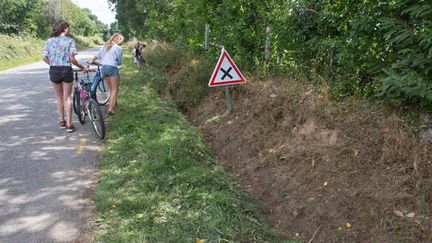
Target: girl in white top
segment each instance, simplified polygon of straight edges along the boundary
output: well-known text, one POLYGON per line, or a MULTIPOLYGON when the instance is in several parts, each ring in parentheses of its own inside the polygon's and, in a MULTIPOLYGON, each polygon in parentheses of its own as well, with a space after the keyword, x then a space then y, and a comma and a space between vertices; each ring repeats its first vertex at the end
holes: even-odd
POLYGON ((108 114, 113 115, 115 114, 114 110, 118 108, 117 98, 118 94, 119 86, 119 82, 120 76, 118 66, 122 64, 122 49, 120 45, 123 43, 124 39, 123 35, 119 33, 114 33, 112 36, 98 52, 91 62, 92 63, 97 59, 101 60, 102 68, 102 74, 107 83, 110 90, 110 98, 108 108, 108 114))

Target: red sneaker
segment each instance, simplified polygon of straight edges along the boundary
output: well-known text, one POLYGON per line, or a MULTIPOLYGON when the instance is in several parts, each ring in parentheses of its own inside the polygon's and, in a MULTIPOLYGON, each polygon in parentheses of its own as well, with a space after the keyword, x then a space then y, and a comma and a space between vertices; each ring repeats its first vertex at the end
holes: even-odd
POLYGON ((60 128, 63 129, 67 128, 66 127, 66 121, 62 120, 60 122, 59 120, 59 124, 58 122, 60 128))
POLYGON ((74 132, 75 128, 72 123, 70 126, 66 126, 66 129, 68 133, 74 132))

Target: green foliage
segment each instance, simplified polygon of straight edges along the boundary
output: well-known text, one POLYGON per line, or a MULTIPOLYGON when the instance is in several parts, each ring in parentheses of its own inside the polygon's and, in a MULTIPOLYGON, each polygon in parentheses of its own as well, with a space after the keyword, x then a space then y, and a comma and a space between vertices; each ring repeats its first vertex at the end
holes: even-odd
POLYGON ((424 104, 432 104, 432 4, 428 1, 420 1, 416 2, 408 1, 401 1, 392 5, 391 8, 394 13, 393 16, 383 18, 382 23, 386 36, 386 40, 389 45, 389 52, 392 53, 394 61, 385 69, 384 69, 386 76, 381 79, 383 84, 381 90, 380 96, 390 97, 392 99, 402 101, 411 100, 409 101, 420 102, 424 104))
POLYGON ((60 17, 68 21, 71 26, 71 34, 75 38, 79 48, 85 48, 104 43, 101 38, 107 39, 110 34, 108 26, 100 22, 95 15, 92 14, 90 10, 80 8, 69 0, 61 0, 61 12, 56 9, 58 0, 0 0, 0 70, 17 66, 23 64, 41 60, 43 41, 39 39, 45 39, 49 36, 53 22, 60 17))
POLYGON ((38 0, 0 0, 0 32, 5 33, 12 33, 17 34, 21 31, 35 31, 36 25, 38 18, 35 17, 38 16, 38 9, 41 9, 42 5, 42 1, 38 0))
POLYGON ((183 48, 174 48, 165 44, 160 44, 150 51, 144 53, 145 59, 150 67, 146 68, 158 75, 153 75, 148 81, 157 92, 161 94, 169 94, 180 108, 184 110, 199 104, 199 103, 209 89, 207 85, 208 81, 208 70, 212 69, 213 63, 199 55, 189 52, 183 48))
POLYGON ((282 55, 282 70, 307 80, 325 80, 337 98, 355 95, 379 96, 386 99, 432 103, 429 92, 431 88, 432 52, 432 2, 423 0, 418 1, 398 0, 393 1, 371 0, 356 1, 306 0, 272 0, 268 1, 226 0, 177 0, 171 1, 141 0, 108 0, 116 7, 120 30, 137 37, 147 37, 189 46, 195 50, 203 48, 205 23, 210 24, 212 42, 224 45, 232 54, 242 69, 257 70, 267 70, 263 61, 264 57, 265 29, 267 25, 271 27, 272 54, 271 67, 275 65, 278 50, 282 55))
POLYGON ((73 34, 87 36, 93 36, 98 34, 105 38, 108 36, 109 32, 108 26, 99 21, 96 16, 91 13, 89 9, 82 9, 69 0, 61 0, 61 9, 58 10, 57 0, 0 0, 0 33, 17 35, 27 34, 34 35, 41 38, 47 38, 50 32, 52 23, 57 19, 62 18, 70 23, 73 34))
POLYGON ((99 226, 96 232, 96 241, 107 242, 193 242, 200 238, 207 242, 282 242, 279 236, 271 230, 258 214, 259 210, 256 204, 245 195, 209 154, 198 131, 188 123, 186 118, 171 103, 159 100, 146 81, 164 73, 154 69, 147 69, 141 72, 134 69, 130 56, 127 56, 121 71, 125 74, 120 91, 119 102, 122 108, 109 123, 107 140, 105 141, 100 181, 95 192, 97 207, 97 216, 96 221, 99 226))

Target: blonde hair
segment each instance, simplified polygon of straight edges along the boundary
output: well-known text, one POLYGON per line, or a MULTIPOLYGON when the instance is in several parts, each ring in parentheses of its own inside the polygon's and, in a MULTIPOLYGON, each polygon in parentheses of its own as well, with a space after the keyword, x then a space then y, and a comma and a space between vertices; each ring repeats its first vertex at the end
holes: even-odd
POLYGON ((106 42, 105 45, 107 49, 105 50, 108 51, 109 51, 114 44, 119 44, 123 42, 124 40, 124 36, 120 33, 116 32, 118 33, 114 33, 106 42))

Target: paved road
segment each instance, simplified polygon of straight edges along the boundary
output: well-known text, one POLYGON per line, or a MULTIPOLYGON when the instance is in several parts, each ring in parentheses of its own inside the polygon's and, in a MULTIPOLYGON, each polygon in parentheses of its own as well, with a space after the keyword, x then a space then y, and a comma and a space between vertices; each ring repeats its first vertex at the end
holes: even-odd
MULTIPOLYGON (((0 72, 0 242, 54 242, 75 241, 86 242, 91 240, 89 233, 93 205, 90 199, 92 195, 92 188, 96 181, 100 147, 101 143, 94 136, 89 123, 83 125, 79 124, 74 114, 74 121, 76 132, 69 134, 58 128, 54 92, 49 81, 48 68, 45 63, 41 62, 14 69, 0 72)), ((92 49, 84 52, 80 52, 79 59, 88 58, 97 49, 92 49)))

